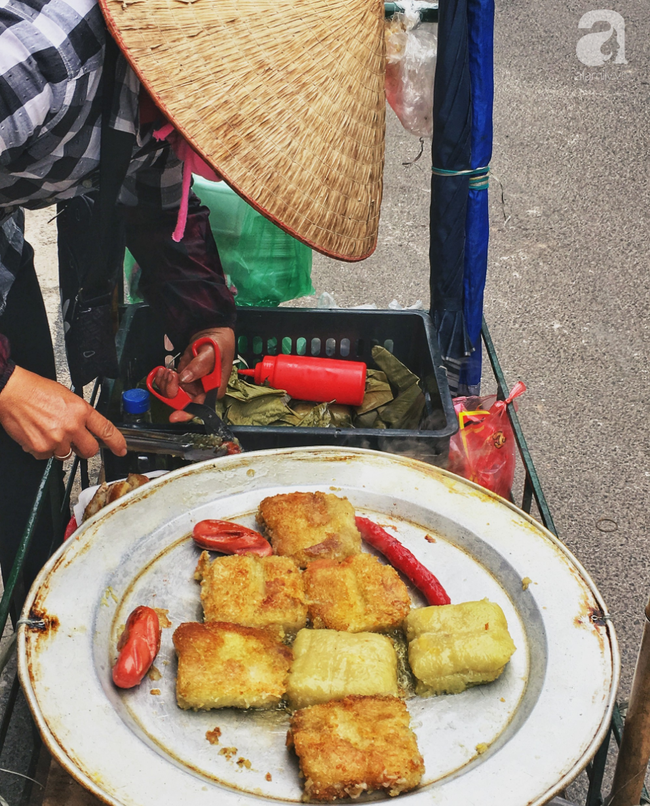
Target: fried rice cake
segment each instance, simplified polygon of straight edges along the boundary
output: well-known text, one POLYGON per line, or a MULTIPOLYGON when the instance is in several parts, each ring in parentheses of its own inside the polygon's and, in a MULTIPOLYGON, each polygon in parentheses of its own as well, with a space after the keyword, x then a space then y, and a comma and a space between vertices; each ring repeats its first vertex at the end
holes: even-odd
POLYGON ((417 681, 416 693, 422 696, 460 693, 468 687, 494 681, 501 675, 516 647, 509 633, 506 619, 500 605, 485 599, 480 601, 466 602, 454 605, 432 606, 412 610, 405 621, 408 644, 409 663, 417 681))
POLYGON ((217 557, 212 563, 207 552, 202 552, 194 577, 201 581, 201 596, 205 622, 220 621, 260 628, 268 628, 281 633, 293 633, 306 626, 307 608, 301 572, 291 558, 275 556, 236 555, 217 557))
POLYGON ((383 789, 391 797, 418 786, 424 772, 424 763, 418 748, 415 735, 410 727, 410 715, 403 700, 389 696, 349 696, 341 700, 313 706, 297 711, 292 717, 287 743, 294 747, 305 780, 304 787, 305 798, 309 800, 331 801, 383 789))
POLYGON ((276 554, 293 558, 301 568, 318 559, 342 560, 361 551, 361 536, 356 526, 354 509, 346 498, 320 492, 296 492, 268 497, 261 502, 257 519, 264 528, 276 554))
POLYGON ((393 567, 382 564, 374 555, 362 553, 347 558, 340 563, 330 560, 321 560, 311 563, 304 573, 304 581, 310 619, 314 627, 353 632, 383 632, 399 627, 409 612, 411 603, 407 588, 393 567))
POLYGON ((295 709, 342 698, 352 694, 359 695, 398 695, 397 658, 393 642, 386 636, 368 632, 358 633, 303 629, 297 635, 293 647, 293 661, 287 686, 286 697, 291 707, 295 709))
POLYGON ((213 622, 207 623, 188 622, 180 625, 172 635, 178 658, 178 669, 176 685, 177 704, 183 709, 205 710, 229 707, 242 708, 273 708, 284 696, 292 655, 291 648, 281 643, 266 631, 228 623, 213 622))

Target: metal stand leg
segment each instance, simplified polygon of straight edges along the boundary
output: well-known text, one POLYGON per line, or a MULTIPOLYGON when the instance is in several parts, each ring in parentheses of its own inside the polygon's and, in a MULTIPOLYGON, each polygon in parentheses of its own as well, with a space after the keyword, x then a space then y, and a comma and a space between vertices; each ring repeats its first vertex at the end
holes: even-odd
POLYGON ((615 771, 612 792, 608 801, 608 806, 636 806, 640 801, 650 754, 650 601, 646 607, 644 631, 637 659, 631 695, 624 727, 620 750, 615 771))

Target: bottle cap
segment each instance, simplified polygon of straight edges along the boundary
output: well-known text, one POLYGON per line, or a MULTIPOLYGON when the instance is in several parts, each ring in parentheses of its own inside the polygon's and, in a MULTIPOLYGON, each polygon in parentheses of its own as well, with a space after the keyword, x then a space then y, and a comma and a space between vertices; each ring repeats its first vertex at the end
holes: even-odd
POLYGON ((149 410, 150 402, 150 396, 148 391, 144 389, 136 388, 122 392, 122 405, 124 413, 131 414, 138 414, 145 413, 149 410))

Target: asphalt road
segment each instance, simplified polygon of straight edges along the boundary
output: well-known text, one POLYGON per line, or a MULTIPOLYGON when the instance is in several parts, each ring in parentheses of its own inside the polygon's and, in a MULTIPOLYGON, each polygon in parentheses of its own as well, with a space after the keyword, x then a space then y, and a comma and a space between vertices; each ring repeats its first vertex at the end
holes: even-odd
MULTIPOLYGON (((575 46, 585 33, 609 30, 607 23, 596 23, 590 31, 577 27, 582 16, 602 3, 513 0, 497 0, 495 137, 490 200, 492 230, 485 312, 508 382, 523 380, 529 389, 521 401, 520 416, 560 536, 594 578, 612 614, 622 651, 621 699, 628 695, 649 590, 648 511, 650 476, 648 425, 648 374, 650 294, 648 265, 648 148, 650 77, 650 7, 632 0, 617 0, 611 7, 624 21, 626 63, 621 63, 622 30, 601 46, 612 57, 600 66, 587 66, 578 59, 575 46)), ((429 146, 414 164, 420 144, 389 115, 382 226, 376 253, 366 262, 348 265, 315 256, 313 275, 316 297, 296 303, 310 306, 323 291, 331 292, 342 307, 371 302, 383 308, 394 298, 404 305, 428 301, 428 214, 430 178, 429 146)), ((54 316, 57 298, 52 232, 45 212, 29 218, 32 237, 39 244, 41 280, 54 316)))
MULTIPOLYGON (((522 0, 498 0, 496 20, 494 152, 490 193, 491 240, 485 314, 509 383, 522 379, 529 389, 521 400, 520 417, 560 535, 592 575, 613 614, 623 657, 622 696, 628 691, 648 594, 648 493, 650 488, 649 433, 645 424, 650 394, 648 374, 650 296, 648 230, 650 193, 648 179, 650 72, 650 8, 630 0, 614 4, 625 22, 625 64, 616 64, 616 35, 601 50, 612 57, 601 66, 584 66, 575 54, 578 40, 588 31, 577 28, 582 15, 595 6, 584 2, 529 3, 522 0)), ((313 274, 317 294, 328 290, 343 307, 369 301, 385 307, 394 297, 405 306, 428 298, 428 254, 429 154, 408 166, 418 150, 417 138, 404 132, 391 114, 386 159, 385 190, 378 250, 367 262, 349 266, 316 256, 313 274)), ((593 32, 610 29, 608 24, 595 24, 593 32)))
MULTIPOLYGON (((495 72, 495 135, 490 194, 491 240, 485 314, 509 384, 521 378, 529 389, 521 400, 520 417, 560 536, 592 576, 612 613, 622 655, 621 699, 628 697, 650 589, 649 524, 650 461, 648 357, 650 353, 649 190, 648 164, 650 117, 650 6, 630 0, 610 4, 580 2, 497 0, 495 72), (579 29, 582 14, 604 6, 623 16, 626 63, 620 63, 621 31, 601 47, 611 57, 601 66, 585 66, 577 56, 576 45, 584 34, 611 30, 607 22, 579 29)), ((385 307, 394 297, 405 306, 427 297, 427 233, 430 159, 404 166, 417 152, 417 139, 403 132, 393 117, 389 122, 385 189, 379 247, 372 259, 352 268, 317 258, 314 273, 316 292, 331 291, 343 306, 369 301, 385 307)))

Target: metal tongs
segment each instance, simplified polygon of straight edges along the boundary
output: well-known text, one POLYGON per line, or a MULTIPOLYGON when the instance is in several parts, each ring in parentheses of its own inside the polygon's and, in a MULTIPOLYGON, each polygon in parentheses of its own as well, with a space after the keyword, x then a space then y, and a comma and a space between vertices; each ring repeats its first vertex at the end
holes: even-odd
POLYGON ((224 440, 221 435, 190 433, 176 434, 168 431, 134 427, 120 427, 119 429, 125 438, 128 450, 132 452, 178 456, 189 462, 198 462, 240 452, 238 441, 224 440))

